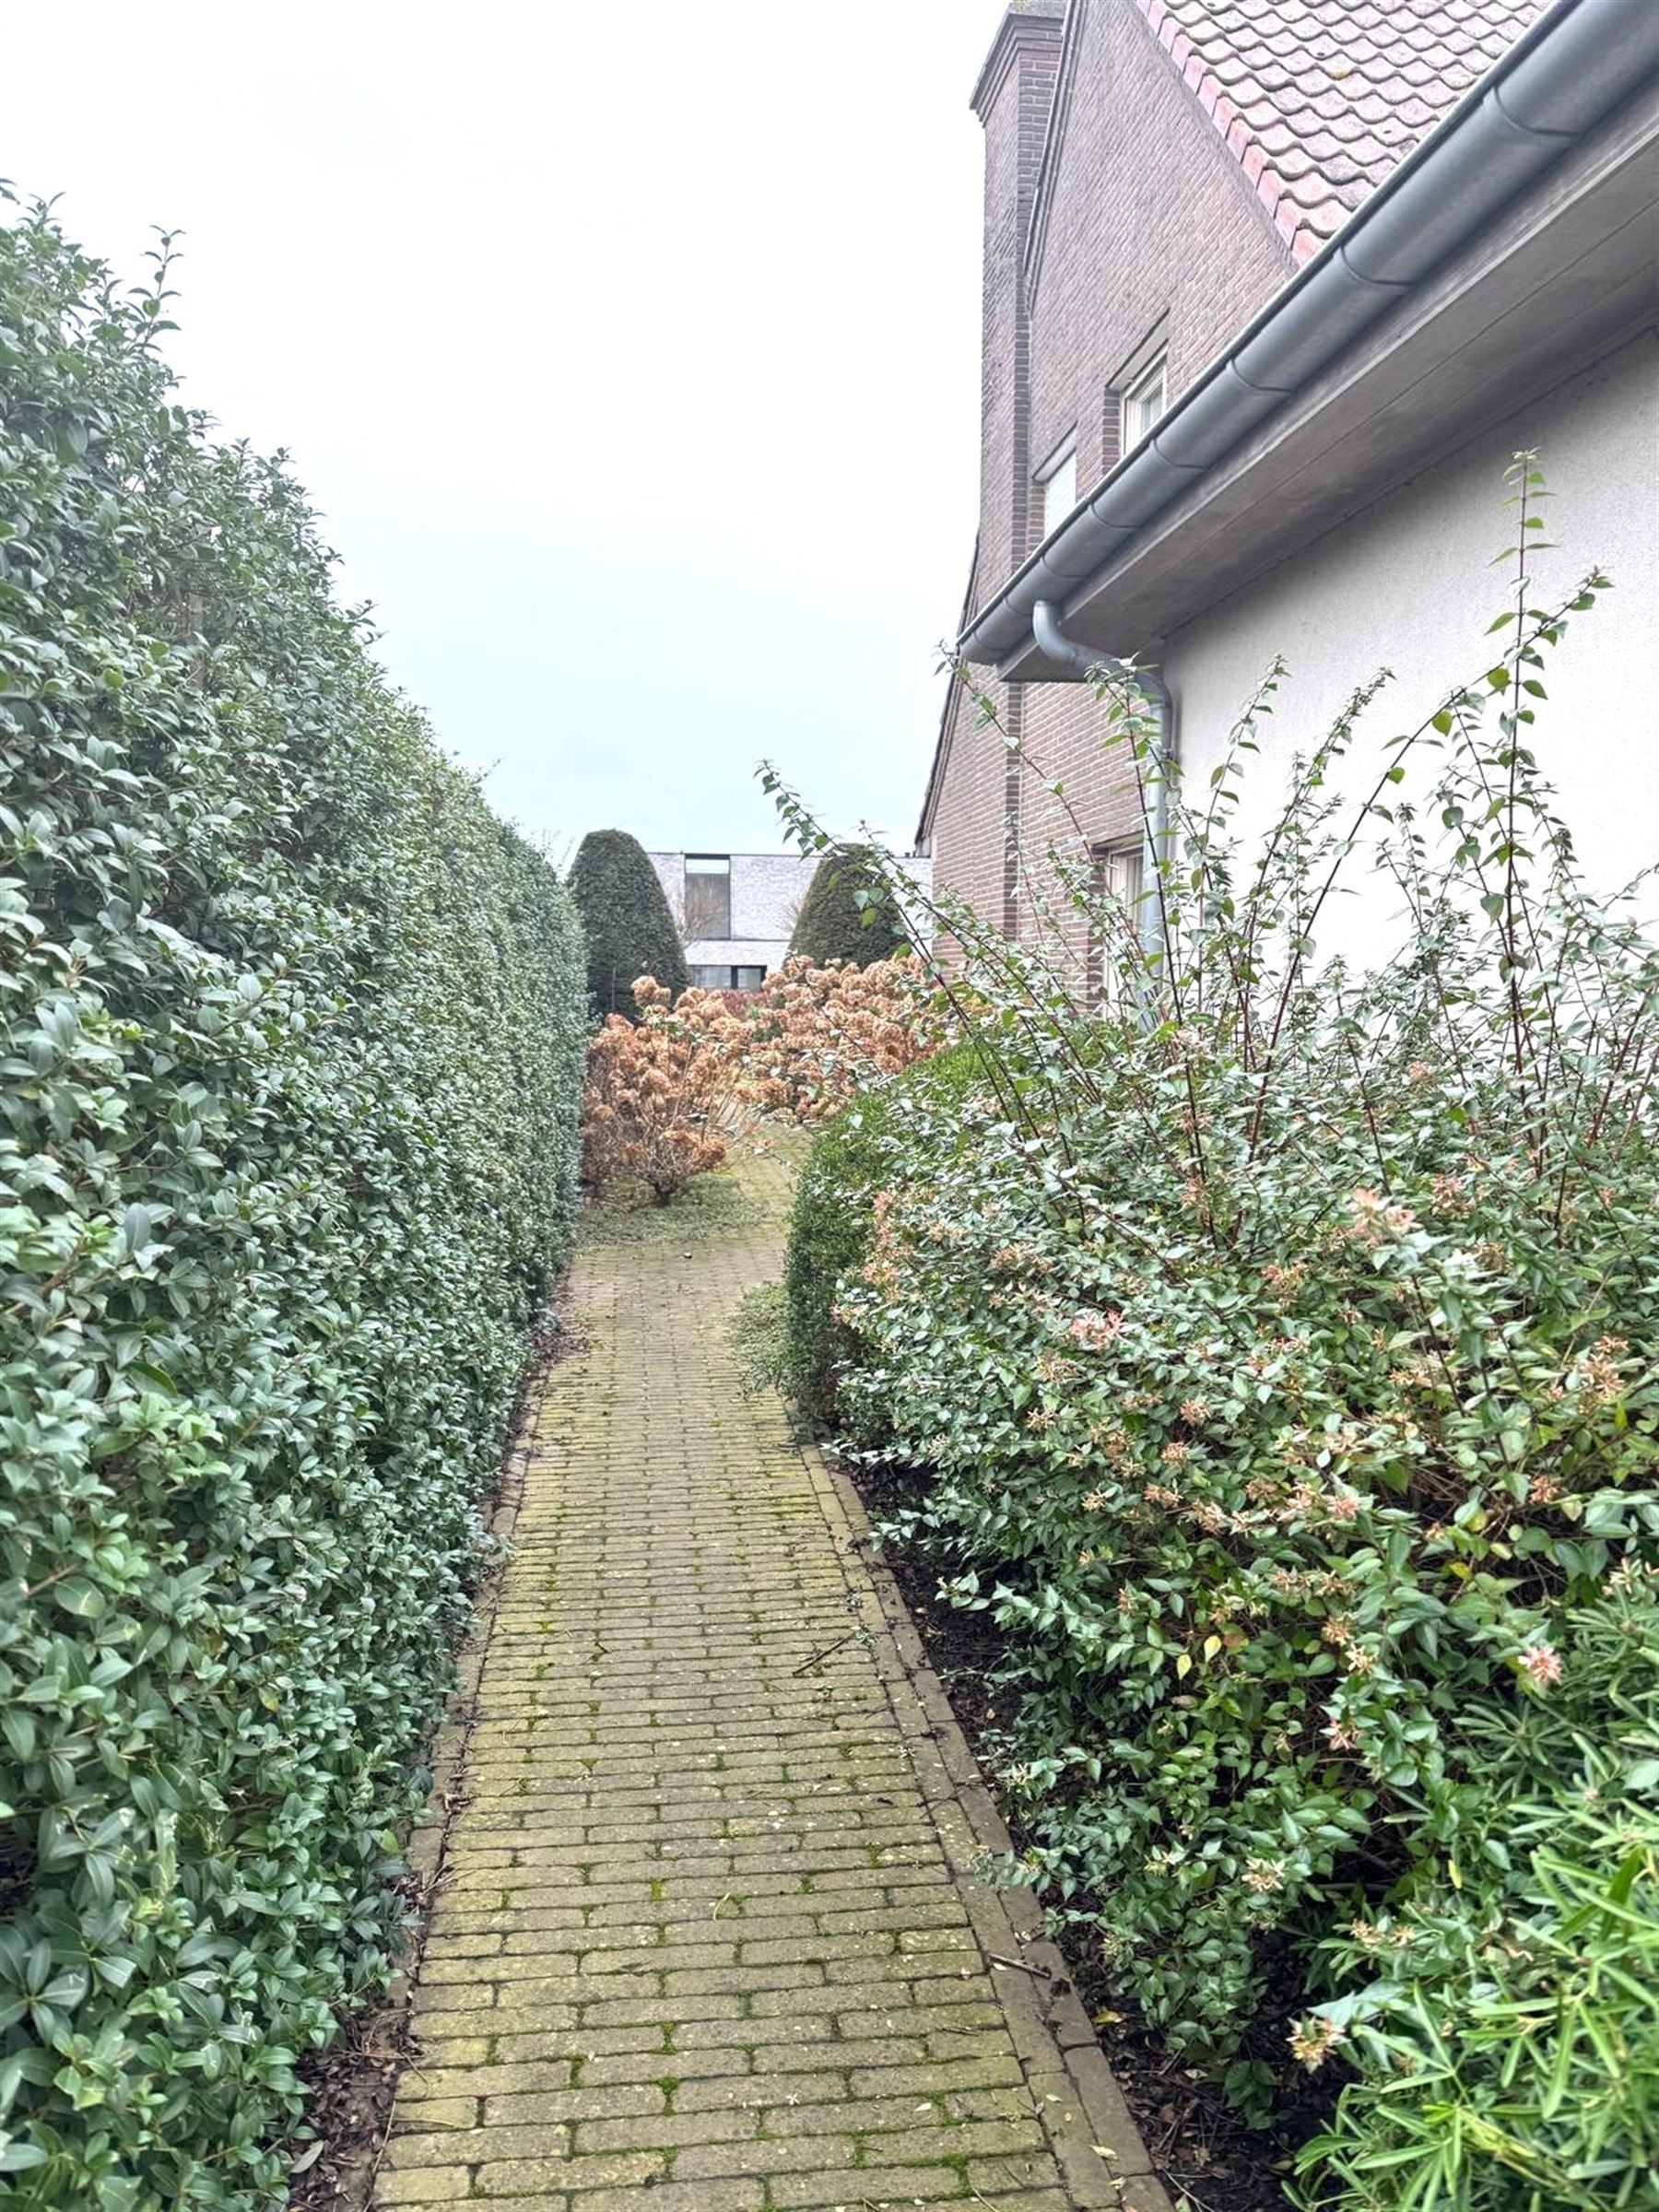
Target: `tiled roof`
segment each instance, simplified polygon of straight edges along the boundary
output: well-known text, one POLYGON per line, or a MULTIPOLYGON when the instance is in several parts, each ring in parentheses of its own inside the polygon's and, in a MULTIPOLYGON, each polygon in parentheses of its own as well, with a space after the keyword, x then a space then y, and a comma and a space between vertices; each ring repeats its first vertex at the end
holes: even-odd
POLYGON ((1298 261, 1309 258, 1540 14, 1547 0, 1134 0, 1241 165, 1298 261))

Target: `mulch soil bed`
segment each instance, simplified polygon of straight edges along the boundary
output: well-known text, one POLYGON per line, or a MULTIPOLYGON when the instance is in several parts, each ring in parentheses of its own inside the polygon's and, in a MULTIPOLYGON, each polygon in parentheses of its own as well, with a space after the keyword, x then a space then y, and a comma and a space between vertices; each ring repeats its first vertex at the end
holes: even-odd
MULTIPOLYGON (((1162 2182, 1176 2203, 1196 2212, 1288 2212, 1283 2182, 1297 2147, 1322 2124, 1328 2111, 1328 2092, 1316 2092, 1287 2058, 1288 2024, 1307 2005, 1292 1960, 1276 1973, 1270 1960, 1268 1994, 1240 2054, 1269 2065, 1279 2077, 1284 2097, 1280 2124, 1272 2132, 1245 2127, 1211 2080, 1168 2052, 1085 1947, 1073 1939, 1063 1942, 1075 1983, 1162 2182)), ((1007 1652, 988 1614, 959 1610, 938 1596, 935 1570, 889 1547, 883 1553, 964 1734, 994 1790, 995 1765, 986 1737, 1004 1734, 1018 1707, 1018 1692, 996 1679, 1007 1652)), ((850 1465, 845 1468, 874 1523, 914 1501, 916 1480, 900 1473, 850 1465)), ((1017 1809, 997 1799, 1018 1850, 1025 1843, 1017 1809)), ((1073 1902, 1086 1913, 1089 1900, 1080 1893, 1073 1902)))
POLYGON ((325 2052, 303 2059, 299 2070, 307 2086, 307 2123, 316 2138, 301 2151, 290 2174, 289 2212, 335 2212, 362 2204, 371 2175, 373 2157, 387 2130, 397 2081, 416 2053, 406 2006, 398 1999, 385 1999, 343 2020, 336 2041, 325 2052))

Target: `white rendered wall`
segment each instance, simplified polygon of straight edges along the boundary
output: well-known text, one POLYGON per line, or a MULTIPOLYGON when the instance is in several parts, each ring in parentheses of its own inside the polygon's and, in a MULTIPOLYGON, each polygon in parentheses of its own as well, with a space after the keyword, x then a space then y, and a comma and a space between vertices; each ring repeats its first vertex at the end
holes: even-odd
MULTIPOLYGON (((1385 740, 1418 725, 1451 687, 1475 678, 1501 655, 1508 633, 1484 634, 1504 605, 1513 570, 1489 562, 1515 535, 1502 474, 1514 451, 1535 448, 1547 478, 1546 550, 1532 559, 1532 605, 1557 605, 1589 569, 1601 567, 1615 584, 1592 612, 1576 616, 1540 673, 1548 689, 1530 739, 1543 772, 1554 783, 1586 878, 1606 892, 1659 859, 1659 335, 1649 333, 1306 548, 1267 576, 1172 634, 1163 662, 1175 696, 1186 797, 1201 806, 1230 728, 1276 653, 1289 665, 1244 777, 1240 822, 1249 835, 1276 816, 1294 756, 1318 742, 1355 688, 1385 665, 1395 677, 1368 711, 1342 787, 1352 792, 1375 781, 1385 740)), ((1400 907, 1395 888, 1358 855, 1344 879, 1350 890, 1318 933, 1321 952, 1359 955, 1400 907)), ((1435 764, 1424 757, 1394 795, 1425 795, 1435 764)))
MULTIPOLYGON (((727 939, 687 942, 687 959, 693 965, 763 965, 770 971, 782 964, 800 904, 818 865, 816 860, 794 854, 735 853, 729 854, 731 936, 727 939)), ((654 852, 648 855, 663 886, 676 925, 685 936, 685 853, 654 852)))

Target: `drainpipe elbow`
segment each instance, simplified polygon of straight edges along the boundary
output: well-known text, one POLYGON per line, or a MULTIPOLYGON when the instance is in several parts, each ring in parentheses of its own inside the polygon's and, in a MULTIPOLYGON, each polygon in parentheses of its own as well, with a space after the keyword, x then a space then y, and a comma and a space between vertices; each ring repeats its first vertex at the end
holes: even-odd
POLYGON ((1097 653, 1066 636, 1062 626, 1061 611, 1054 602, 1041 599, 1034 606, 1032 615, 1032 632, 1035 642, 1047 658, 1085 676, 1094 666, 1103 666, 1115 673, 1119 665, 1109 657, 1097 653))
MULTIPOLYGON (((1065 636, 1058 606, 1047 600, 1036 602, 1032 614, 1032 632, 1035 642, 1047 658, 1085 676, 1097 668, 1137 687, 1150 704, 1156 724, 1156 756, 1160 766, 1155 781, 1151 815, 1146 825, 1146 860, 1148 877, 1156 876, 1168 860, 1171 838, 1171 779, 1177 763, 1173 697, 1166 680, 1159 671, 1135 668, 1065 636)), ((1162 895, 1148 901, 1144 930, 1149 961, 1160 959, 1164 944, 1162 895)), ((1141 1019, 1148 1027, 1156 1017, 1150 991, 1142 998, 1141 1019)))
POLYGON ((1172 695, 1162 675, 1155 670, 1130 666, 1118 659, 1065 635, 1060 608, 1053 601, 1037 601, 1032 612, 1032 632, 1035 642, 1047 658, 1085 676, 1097 668, 1139 688, 1152 702, 1160 726, 1160 752, 1171 749, 1174 716, 1172 695))

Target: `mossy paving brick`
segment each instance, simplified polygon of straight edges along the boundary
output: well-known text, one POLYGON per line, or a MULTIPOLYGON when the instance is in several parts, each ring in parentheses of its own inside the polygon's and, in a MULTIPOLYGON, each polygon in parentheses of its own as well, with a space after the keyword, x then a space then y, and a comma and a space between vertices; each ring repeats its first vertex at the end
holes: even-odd
MULTIPOLYGON (((494 2062, 482 2055, 477 2063, 459 2065, 435 2065, 425 2050, 420 2060, 407 2071, 400 2087, 398 2104, 400 2112, 412 2100, 441 2100, 464 2096, 475 2098, 569 2089, 574 2060, 568 2056, 548 2059, 494 2062)), ((654 2076, 629 2076, 627 2079, 653 2079, 654 2076)))
POLYGON ((954 1869, 973 1853, 972 1827, 926 1742, 881 1606, 819 1462, 796 1448, 777 1399, 739 1391, 726 1326, 743 1290, 777 1274, 790 1171, 776 1159, 743 1159, 735 1177, 759 1212, 742 1231, 606 1241, 603 1220, 582 1244, 571 1289, 584 1350, 555 1370, 535 1412, 513 1545, 476 1671, 475 1724, 414 2009, 428 2052, 405 2076, 379 2193, 384 2206, 494 2201, 529 2212, 787 2212, 787 2208, 971 2201, 970 2176, 1010 2212, 1061 2212, 1111 2203, 1106 2168, 1079 2185, 1078 2142, 1059 2137, 1025 2081, 1060 2077, 1061 2055, 1008 2001, 983 1947, 988 1920, 954 1869))
MULTIPOLYGON (((488 2163, 477 2168, 474 2179, 475 2194, 480 2198, 520 2199, 535 2192, 537 2202, 547 2204, 554 2191, 565 2191, 579 2186, 595 2191, 649 2187, 667 2177, 669 2159, 661 2150, 578 2158, 560 2162, 512 2159, 488 2163)), ((523 2212, 522 2204, 513 2203, 510 2212, 523 2212)), ((567 2196, 556 2200, 568 2205, 567 2196)))
MULTIPOLYGON (((671 2182, 651 2191, 647 2201, 651 2212, 761 2212, 766 2198, 759 2180, 733 2180, 723 2181, 671 2182)), ((642 2212, 641 2199, 631 2191, 575 2192, 571 2198, 571 2212, 642 2212)))
POLYGON ((667 2109, 666 2093, 659 2082, 672 2075, 672 2063, 665 2056, 658 2078, 647 2082, 588 2084, 584 2076, 582 2086, 557 2091, 507 2091, 486 2097, 483 2119, 487 2128, 512 2124, 535 2124, 543 2121, 581 2122, 595 2119, 626 2119, 639 2123, 636 2139, 641 2142, 653 2140, 652 2132, 667 2109))
POLYGON ((649 2050, 641 2049, 616 2054, 596 2053, 582 2061, 582 2077, 583 2084, 639 2082, 673 2078, 679 2086, 676 2100, 683 2107, 686 2088, 695 2079, 746 2076, 750 2070, 747 2047, 740 2044, 702 2045, 700 2034, 692 2048, 678 2047, 688 2039, 677 2036, 675 2049, 666 2051, 659 2038, 649 2050))
POLYGON ((473 2128, 480 2122, 479 2093, 469 2088, 436 2093, 428 2082, 411 2088, 406 2085, 397 2100, 393 2126, 394 2136, 473 2128))
POLYGON ((571 2128, 539 2122, 529 2124, 394 2136, 387 2156, 398 2168, 465 2166, 487 2158, 555 2159, 564 2158, 571 2147, 571 2128))
POLYGON ((594 2121, 578 2124, 575 2147, 582 2152, 627 2150, 647 2147, 667 2149, 701 2142, 759 2138, 763 2133, 757 2110, 720 2108, 671 2115, 647 2124, 631 2121, 594 2121))
POLYGON ((762 2140, 685 2147, 677 2152, 674 2168, 677 2178, 688 2180, 704 2176, 768 2176, 852 2165, 857 2156, 853 2138, 792 2137, 784 2136, 762 2140))
POLYGON ((378 2173, 375 2189, 375 2204, 383 2206, 453 2205, 465 2200, 470 2192, 470 2170, 465 2167, 423 2167, 402 2169, 389 2160, 378 2173))
POLYGON ((787 2207, 845 2208, 845 2212, 865 2212, 870 2206, 899 2212, 899 2207, 953 2201, 973 2203, 966 2195, 961 2171, 954 2166, 889 2166, 873 2165, 820 2170, 796 2175, 780 2176, 772 2184, 771 2202, 782 2212, 787 2207))

